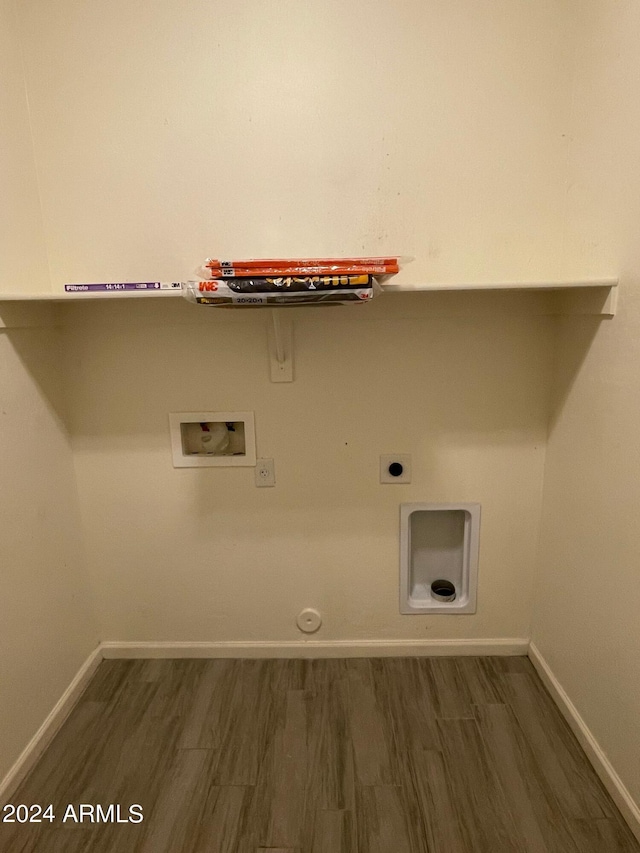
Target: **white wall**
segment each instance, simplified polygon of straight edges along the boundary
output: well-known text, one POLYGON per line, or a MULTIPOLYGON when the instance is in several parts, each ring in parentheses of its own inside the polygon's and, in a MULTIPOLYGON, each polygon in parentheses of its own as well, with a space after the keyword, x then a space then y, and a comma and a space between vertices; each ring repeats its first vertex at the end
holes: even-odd
POLYGON ((0 539, 0 571, 2 579, 0 602, 1 643, 0 650, 0 780, 47 716, 98 640, 84 564, 76 489, 68 437, 61 418, 60 333, 52 328, 23 328, 8 330, 0 328, 0 470, 3 474, 0 501, 1 534, 0 539))
POLYGON ((91 0, 24 0, 19 4, 47 237, 55 289, 69 282, 175 279, 190 277, 207 255, 250 257, 401 253, 417 257, 402 278, 414 281, 542 280, 557 276, 562 250, 566 140, 564 122, 568 106, 568 34, 565 4, 557 1, 375 0, 279 0, 275 2, 223 0, 91 0))
POLYGON ((590 318, 566 320, 561 326, 558 355, 558 384, 554 418, 548 446, 537 603, 533 624, 533 639, 618 772, 635 801, 640 804, 640 634, 637 626, 640 612, 640 442, 640 242, 637 235, 640 218, 640 5, 633 0, 599 2, 575 3, 577 45, 572 142, 570 152, 569 239, 587 264, 610 263, 621 271, 621 301, 618 316, 598 329, 590 318))
MULTIPOLYGON (((0 540, 0 620, 2 639, 0 646, 0 780, 43 721, 97 641, 82 558, 76 488, 68 437, 61 416, 60 334, 52 328, 28 328, 44 320, 39 311, 28 312, 4 305, 0 309, 0 516, 2 520, 0 540)), ((44 292, 49 286, 21 57, 16 34, 13 2, 1 1, 0 6, 0 257, 0 292, 44 292)))
POLYGON ((474 638, 527 637, 542 485, 550 377, 549 319, 539 315, 535 297, 502 295, 424 294, 387 297, 366 306, 295 311, 295 382, 275 385, 269 381, 265 313, 216 311, 172 300, 153 303, 76 305, 67 309, 66 347, 73 444, 90 570, 97 592, 103 640, 300 640, 294 617, 303 606, 318 606, 325 618, 319 639, 474 638), (399 503, 409 501, 479 501, 483 506, 478 614, 471 616, 400 616, 398 604, 398 545, 399 503), (256 489, 253 468, 172 469, 167 416, 169 411, 255 411, 258 455, 275 458, 277 484, 274 489, 256 489), (391 452, 413 454, 413 483, 406 485, 379 485, 379 454, 391 452))
MULTIPOLYGON (((385 302, 358 318, 348 311, 304 314, 297 323, 297 380, 292 386, 273 386, 267 378, 263 315, 202 317, 186 306, 131 307, 70 310, 67 337, 72 429, 91 571, 98 593, 104 639, 285 639, 298 636, 293 617, 307 603, 325 611, 325 637, 527 636, 533 547, 537 531, 546 420, 548 322, 528 315, 528 301, 486 296, 479 301, 385 302), (400 500, 477 500, 483 503, 483 580, 478 616, 434 621, 399 617, 397 599, 397 513, 400 500), (173 471, 168 452, 167 413, 192 409, 256 410, 259 453, 276 458, 278 485, 274 491, 255 491, 251 470, 173 471), (378 455, 395 450, 415 454, 414 485, 386 491, 377 484, 378 455), (508 589, 508 607, 493 597, 493 588, 508 589)), ((54 288, 73 282, 184 278, 209 254, 255 256, 401 252, 416 256, 399 280, 511 280, 556 277, 561 258, 566 140, 562 133, 568 102, 567 14, 559 2, 336 2, 198 0, 131 3, 121 0, 25 0, 19 8, 43 209, 54 288)))
MULTIPOLYGON (((63 340, 70 422, 87 548, 83 556, 67 435, 60 416, 57 337, 53 331, 12 331, 1 338, 7 414, 0 429, 6 508, 8 641, 3 651, 2 770, 31 735, 97 639, 294 639, 296 611, 309 603, 323 610, 323 638, 526 637, 542 480, 548 380, 548 321, 538 316, 536 299, 482 296, 394 298, 354 315, 347 309, 296 316, 296 383, 274 387, 268 379, 263 315, 211 315, 178 303, 70 308, 63 340), (483 504, 481 587, 477 616, 435 619, 398 615, 398 503, 411 500, 476 500, 483 504), (174 471, 170 463, 167 412, 210 408, 256 410, 259 454, 275 456, 278 482, 275 490, 255 490, 251 470, 174 471), (378 455, 395 450, 414 454, 414 483, 407 487, 379 486, 378 455), (83 566, 96 584, 100 629, 94 631, 83 566)), ((0 135, 3 206, 0 290, 43 292, 54 282, 188 277, 207 254, 244 255, 404 252, 417 256, 404 280, 541 279, 558 270, 566 140, 560 134, 567 103, 566 17, 556 3, 473 2, 285 2, 73 0, 0 0, 0 135)))
POLYGON ((45 250, 36 172, 32 145, 22 60, 13 0, 0 0, 0 200, 0 292, 43 292, 51 288, 45 250))

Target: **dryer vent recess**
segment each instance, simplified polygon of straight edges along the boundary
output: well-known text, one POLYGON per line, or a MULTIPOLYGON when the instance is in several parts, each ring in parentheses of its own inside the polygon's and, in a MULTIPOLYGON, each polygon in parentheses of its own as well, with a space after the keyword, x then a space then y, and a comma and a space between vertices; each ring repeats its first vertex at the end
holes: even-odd
POLYGON ((400 612, 404 614, 446 613, 451 614, 476 613, 480 515, 480 504, 438 504, 412 503, 401 505, 400 612))
POLYGON ((455 600, 456 595, 456 589, 453 583, 449 581, 441 579, 437 579, 431 583, 431 594, 435 601, 448 602, 455 600))

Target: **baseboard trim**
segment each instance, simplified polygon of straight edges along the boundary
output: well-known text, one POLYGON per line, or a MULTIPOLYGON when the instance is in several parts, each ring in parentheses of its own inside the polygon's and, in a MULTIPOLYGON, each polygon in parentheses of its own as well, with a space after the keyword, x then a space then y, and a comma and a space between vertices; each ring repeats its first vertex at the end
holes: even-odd
POLYGON ((100 645, 88 656, 62 695, 44 721, 0 783, 0 801, 6 801, 15 791, 41 756, 60 728, 79 699, 103 658, 100 645))
POLYGON ((478 655, 527 655, 529 643, 525 638, 497 639, 404 640, 271 641, 183 642, 122 642, 108 641, 101 644, 101 651, 104 658, 280 658, 315 658, 360 657, 478 655))
POLYGON ((531 643, 529 647, 529 657, 536 670, 579 742, 599 777, 638 840, 640 842, 640 807, 634 800, 591 731, 535 644, 531 643))

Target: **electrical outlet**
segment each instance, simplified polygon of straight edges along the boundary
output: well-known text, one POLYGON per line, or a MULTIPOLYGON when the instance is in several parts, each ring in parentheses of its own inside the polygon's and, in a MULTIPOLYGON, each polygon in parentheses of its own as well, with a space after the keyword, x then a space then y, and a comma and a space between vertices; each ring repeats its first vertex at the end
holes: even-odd
POLYGON ((380 456, 380 483, 402 483, 406 484, 411 483, 411 454, 391 454, 380 456))
POLYGON ((271 487, 275 486, 275 468, 273 458, 260 458, 256 460, 255 475, 255 483, 257 487, 271 487))

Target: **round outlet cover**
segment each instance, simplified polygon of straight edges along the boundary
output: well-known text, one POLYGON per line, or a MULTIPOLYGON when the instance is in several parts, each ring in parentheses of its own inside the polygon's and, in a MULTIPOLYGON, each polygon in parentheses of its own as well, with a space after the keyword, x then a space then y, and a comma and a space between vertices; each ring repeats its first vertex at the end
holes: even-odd
POLYGON ((312 608, 304 608, 299 614, 296 621, 299 629, 305 633, 314 633, 322 626, 322 618, 320 613, 316 610, 312 608))

